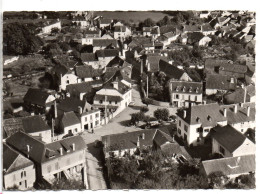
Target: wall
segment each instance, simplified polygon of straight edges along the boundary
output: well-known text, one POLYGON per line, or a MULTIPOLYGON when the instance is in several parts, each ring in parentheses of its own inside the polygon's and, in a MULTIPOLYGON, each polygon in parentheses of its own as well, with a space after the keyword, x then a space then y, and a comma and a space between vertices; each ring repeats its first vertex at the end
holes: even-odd
POLYGON ((43 131, 32 133, 28 133, 33 136, 38 136, 42 137, 42 141, 44 141, 46 143, 51 143, 52 141, 52 135, 51 130, 45 130, 47 131, 43 131))
POLYGON ((182 104, 186 101, 194 101, 198 103, 202 103, 202 92, 201 94, 197 94, 183 93, 173 92, 169 95, 171 95, 171 103, 174 104, 174 102, 177 102, 177 107, 187 107, 189 106, 189 102, 185 103, 185 105, 182 104), (176 96, 177 95, 180 97, 176 98, 176 96))
POLYGON ((248 129, 250 128, 255 129, 256 127, 256 122, 254 121, 251 121, 247 122, 239 123, 231 124, 231 126, 240 132, 244 134, 247 130, 248 129))
POLYGON ((36 179, 36 175, 34 165, 32 165, 25 168, 12 172, 9 174, 4 175, 4 185, 3 185, 5 189, 10 188, 8 187, 12 187, 15 185, 17 185, 20 191, 21 190, 27 190, 25 189, 33 187, 33 185, 36 179), (23 176, 23 178, 21 178, 21 174, 24 170, 26 172, 26 176, 23 176), (27 188, 25 186, 25 179, 27 182, 27 188), (22 182, 22 185, 18 184, 21 182, 22 182))
POLYGON ((246 139, 242 145, 233 152, 233 156, 235 157, 237 156, 248 155, 255 154, 256 150, 255 144, 250 140, 247 137, 246 139))
POLYGON ((81 124, 79 123, 77 124, 76 124, 66 127, 64 127, 64 132, 65 136, 67 134, 69 134, 69 130, 71 130, 73 134, 77 134, 81 132, 82 132, 81 124))
POLYGON ((222 147, 224 148, 225 152, 224 156, 220 151, 219 150, 220 145, 213 137, 212 142, 212 154, 217 153, 221 154, 222 155, 223 155, 223 157, 233 157, 233 154, 228 151, 225 147, 221 146, 222 147))
POLYGON ((88 130, 90 131, 94 128, 100 126, 101 122, 100 121, 101 116, 100 115, 100 110, 97 111, 83 116, 81 116, 81 131, 83 132, 85 129, 85 127, 84 127, 87 123, 88 125, 88 130), (91 126, 91 122, 92 124, 92 129, 91 126), (97 114, 98 116, 95 115, 97 114), (92 120, 91 118, 92 115, 92 120), (97 122, 99 123, 96 123, 97 122))
POLYGON ((66 90, 66 86, 70 84, 74 84, 78 82, 77 81, 78 77, 76 75, 72 74, 66 74, 61 78, 61 82, 60 87, 62 90, 66 90), (66 82, 69 81, 69 83, 66 82))

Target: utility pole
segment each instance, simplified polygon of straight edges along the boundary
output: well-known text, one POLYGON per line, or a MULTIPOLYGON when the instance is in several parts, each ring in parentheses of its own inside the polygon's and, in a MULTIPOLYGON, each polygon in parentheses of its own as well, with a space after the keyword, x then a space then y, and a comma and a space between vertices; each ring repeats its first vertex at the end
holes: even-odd
POLYGON ((246 86, 244 86, 244 101, 242 102, 246 103, 247 90, 246 86))
POLYGON ((148 84, 149 78, 147 74, 147 76, 147 99, 148 97, 148 84))
POLYGON ((107 98, 106 94, 105 97, 105 102, 104 100, 105 106, 105 123, 106 125, 107 115, 107 105, 106 104, 107 98))

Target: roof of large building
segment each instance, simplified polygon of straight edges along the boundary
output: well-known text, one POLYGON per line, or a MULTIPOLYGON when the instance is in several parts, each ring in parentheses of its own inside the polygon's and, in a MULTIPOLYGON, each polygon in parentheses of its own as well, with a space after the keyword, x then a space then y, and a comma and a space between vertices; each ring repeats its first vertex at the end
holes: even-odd
POLYGON ((66 127, 71 126, 76 124, 80 124, 80 121, 76 115, 73 111, 69 112, 64 112, 63 117, 62 115, 61 122, 64 127, 66 127))
POLYGON ((11 146, 17 150, 25 155, 29 155, 29 158, 38 163, 43 163, 63 156, 64 155, 72 154, 76 151, 82 150, 86 148, 86 144, 81 136, 73 136, 62 140, 47 144, 44 143, 25 133, 21 132, 17 132, 6 140, 7 144, 11 146), (73 142, 75 146, 75 151, 73 151, 72 146, 73 142), (62 149, 63 155, 61 155, 60 151, 60 147, 62 149))
POLYGON ((113 39, 93 39, 93 47, 107 47, 111 45, 115 47, 117 47, 117 40, 113 39))
POLYGON ((247 173, 252 172, 254 172, 256 167, 255 159, 255 155, 244 155, 246 156, 232 157, 224 158, 212 160, 203 161, 202 164, 202 169, 203 169, 207 176, 215 172, 223 172, 224 175, 234 175, 247 173))
POLYGON ((211 103, 213 104, 209 104, 195 105, 183 110, 178 111, 177 114, 177 115, 190 125, 194 125, 196 124, 200 125, 200 123, 202 127, 215 126, 216 126, 218 122, 222 122, 228 120, 226 119, 228 118, 224 117, 223 112, 220 107, 217 103, 211 103), (184 111, 186 111, 186 117, 184 117, 185 115, 184 111))
POLYGON ((174 93, 180 93, 197 94, 202 94, 203 90, 203 87, 202 82, 196 82, 180 81, 171 81, 170 83, 171 91, 174 93))
POLYGON ((36 104, 41 106, 45 106, 46 105, 46 101, 51 94, 44 90, 36 88, 29 88, 27 92, 24 97, 24 101, 28 102, 32 104, 36 104))
POLYGON ((226 75, 212 74, 208 74, 206 78, 206 89, 212 89, 229 90, 235 90, 236 88, 236 78, 226 75), (233 83, 232 81, 233 79, 233 83))
POLYGON ((119 51, 116 49, 106 49, 102 50, 97 50, 96 53, 97 57, 114 57, 119 55, 119 51))
POLYGON ((228 125, 221 127, 222 126, 217 126, 212 129, 211 137, 215 139, 217 142, 231 153, 232 153, 243 144, 246 139, 246 136, 245 136, 241 133, 235 129, 231 126, 229 125, 228 125))
POLYGON ((169 78, 173 78, 179 80, 185 72, 185 71, 178 68, 174 65, 172 65, 167 62, 163 60, 160 60, 159 63, 159 70, 165 73, 169 78))
POLYGON ((215 69, 213 68, 223 66, 228 66, 233 63, 231 62, 233 61, 222 59, 206 59, 205 62, 205 71, 207 71, 211 69, 215 69))
POLYGON ((43 119, 42 116, 38 115, 34 115, 36 116, 23 117, 13 118, 3 120, 3 129, 8 137, 15 133, 19 131, 22 131, 26 133, 35 133, 44 131, 48 130, 52 130, 51 129, 43 119))
POLYGON ((9 146, 7 144, 3 143, 3 164, 4 174, 7 174, 15 171, 18 170, 22 169, 29 166, 33 165, 33 162, 16 151, 9 146))

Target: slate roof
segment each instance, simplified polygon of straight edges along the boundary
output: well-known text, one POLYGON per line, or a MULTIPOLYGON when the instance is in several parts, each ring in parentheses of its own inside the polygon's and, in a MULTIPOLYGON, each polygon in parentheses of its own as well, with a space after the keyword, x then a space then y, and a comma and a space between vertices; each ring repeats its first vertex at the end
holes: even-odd
POLYGON ((171 89, 173 93, 180 93, 197 94, 202 94, 203 90, 203 86, 201 82, 194 82, 178 81, 171 81, 170 84, 171 89))
POLYGON ((45 106, 46 104, 46 102, 47 98, 51 95, 48 92, 41 89, 35 88, 29 88, 27 92, 24 97, 24 101, 32 104, 36 104, 41 106, 45 106))
POLYGON ((224 117, 223 112, 220 107, 217 103, 211 103, 213 104, 209 104, 203 105, 205 104, 199 105, 195 105, 183 110, 178 111, 177 114, 177 115, 190 125, 199 124, 201 124, 203 128, 204 127, 212 126, 216 126, 218 122, 226 121, 227 119, 228 118, 224 117), (186 110, 186 116, 184 119, 184 110, 186 110))
POLYGON ((106 99, 107 102, 112 101, 120 102, 124 99, 122 97, 118 96, 112 96, 108 94, 109 95, 102 95, 96 94, 94 98, 94 100, 100 101, 99 100, 105 101, 106 99))
POLYGON ((220 66, 219 70, 230 72, 236 73, 240 73, 243 74, 247 72, 247 66, 245 65, 227 65, 223 66, 220 66))
POLYGON ((207 24, 203 24, 201 27, 201 30, 204 32, 210 31, 214 31, 216 29, 213 29, 209 23, 205 23, 207 24))
POLYGON ((184 73, 185 73, 185 71, 180 69, 173 65, 172 65, 165 61, 164 60, 160 60, 159 63, 159 70, 165 73, 169 78, 173 78, 177 80, 179 80, 184 73))
POLYGON ((156 130, 155 134, 153 138, 153 140, 157 146, 161 147, 163 145, 167 143, 169 143, 173 142, 173 138, 167 134, 160 130, 156 130))
POLYGON ((76 124, 80 124, 80 121, 76 115, 73 111, 69 112, 64 112, 63 116, 61 120, 61 122, 65 128, 66 127, 71 126, 76 124))
MULTIPOLYGON (((225 95, 224 98, 226 103, 229 104, 233 104, 240 103, 244 102, 245 89, 241 88, 237 88, 239 89, 236 89, 233 93, 225 95)), ((255 96, 255 86, 251 85, 247 86, 247 89, 246 102, 249 102, 250 98, 251 97, 255 96)))
POLYGON ((31 136, 22 132, 19 132, 6 139, 7 144, 8 144, 17 150, 25 155, 29 155, 30 159, 37 163, 42 163, 47 162, 60 157, 71 154, 77 151, 82 150, 86 148, 86 144, 81 136, 73 136, 62 140, 47 144, 38 140, 31 136), (75 151, 72 150, 72 146, 73 142, 75 145, 75 151), (60 155, 60 148, 64 149, 63 150, 63 155, 60 155), (30 150, 28 153, 27 150, 27 144, 30 148, 30 150), (66 151, 68 150, 69 152, 66 151))
POLYGON ((126 26, 115 26, 114 28, 114 32, 126 32, 126 26))
POLYGON ((34 115, 36 116, 22 117, 6 119, 3 120, 3 129, 8 137, 19 131, 22 131, 26 133, 33 133, 40 132, 48 130, 52 130, 51 129, 42 118, 40 115, 34 115))
POLYGON ((20 170, 24 168, 29 166, 34 165, 33 162, 19 153, 6 144, 4 142, 3 144, 3 161, 2 159, 3 165, 3 169, 5 169, 4 175, 7 174, 11 173, 15 171, 20 170))
POLYGON ((156 72, 160 70, 159 68, 159 64, 160 60, 162 60, 168 62, 168 59, 165 57, 161 56, 157 55, 159 56, 155 56, 151 55, 153 56, 147 56, 147 60, 150 65, 150 70, 148 71, 152 72, 156 72))
POLYGON ((200 31, 200 27, 196 25, 184 25, 183 32, 186 32, 184 31, 189 32, 193 32, 200 31))
POLYGON ((93 39, 93 47, 107 47, 111 45, 115 47, 117 47, 117 40, 113 39, 93 39))
POLYGON ((211 89, 228 90, 235 90, 236 88, 236 80, 234 77, 234 83, 231 83, 231 78, 233 77, 225 75, 221 75, 217 74, 218 75, 212 74, 208 74, 206 78, 206 89, 211 89))
POLYGON ((218 59, 206 59, 205 64, 205 69, 206 71, 211 69, 215 69, 213 68, 223 66, 228 66, 232 64, 230 60, 228 60, 220 59, 222 60, 218 59))
POLYGON ((95 69, 90 65, 85 65, 81 66, 76 66, 75 69, 76 75, 80 78, 90 78, 99 77, 103 74, 103 70, 101 69, 95 69))
POLYGON ((81 60, 84 62, 98 61, 96 57, 95 53, 81 53, 81 60))
POLYGON ((57 109, 64 112, 68 112, 72 111, 77 112, 78 110, 79 105, 80 107, 84 108, 85 104, 85 102, 80 100, 79 99, 70 97, 71 98, 66 98, 61 100, 59 104, 57 105, 57 109))
POLYGON ((220 171, 223 172, 224 175, 234 175, 247 173, 252 172, 254 172, 256 167, 255 159, 255 155, 244 155, 246 156, 232 157, 224 158, 212 160, 202 161, 202 168, 204 172, 205 172, 207 176, 211 174, 212 173, 220 171))
POLYGON ((58 76, 62 75, 62 76, 66 74, 69 70, 69 68, 64 65, 55 65, 54 69, 53 67, 53 72, 58 76))
POLYGON ((106 49, 102 50, 97 50, 96 53, 97 57, 114 57, 119 55, 119 51, 116 49, 106 49))
POLYGON ((71 84, 66 86, 66 91, 70 92, 71 93, 79 93, 77 94, 84 93, 88 93, 92 91, 92 83, 90 82, 81 82, 83 83, 71 84))

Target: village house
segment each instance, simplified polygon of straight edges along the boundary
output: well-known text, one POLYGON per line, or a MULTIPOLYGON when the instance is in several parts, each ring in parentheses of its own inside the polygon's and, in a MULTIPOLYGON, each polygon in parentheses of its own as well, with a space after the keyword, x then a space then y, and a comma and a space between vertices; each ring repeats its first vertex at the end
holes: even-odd
POLYGON ((97 91, 95 96, 94 99, 93 106, 96 108, 107 109, 111 112, 116 110, 121 111, 127 107, 132 100, 132 89, 126 85, 121 81, 115 80, 116 81, 109 82, 106 84, 104 86, 101 90, 97 91))
POLYGON ((80 100, 87 100, 87 97, 91 94, 93 93, 92 85, 91 82, 93 81, 87 81, 89 82, 84 82, 75 84, 71 84, 66 87, 66 96, 76 98, 80 100))
POLYGON ((29 111, 29 112, 33 112, 37 114, 43 114, 48 113, 53 103, 56 98, 55 96, 56 92, 51 90, 47 90, 35 88, 29 88, 23 99, 24 101, 24 105, 25 109, 29 111))
POLYGON ((209 104, 195 105, 190 107, 183 110, 179 110, 176 115, 177 117, 177 133, 178 137, 182 138, 186 144, 190 146, 191 145, 195 146, 201 144, 203 144, 211 129, 216 126, 218 125, 223 126, 227 125, 227 121, 226 112, 221 111, 220 106, 216 103, 212 103, 214 104, 209 104))
POLYGON ((144 63, 147 70, 147 72, 154 73, 159 71, 159 64, 161 60, 166 62, 170 61, 167 58, 167 57, 159 55, 147 55, 146 60, 145 58, 145 63, 144 63))
POLYGON ((187 107, 202 103, 202 94, 203 90, 202 83, 200 82, 179 81, 171 81, 170 80, 169 85, 170 102, 173 106, 178 107, 187 107))
POLYGON ((87 28, 85 27, 89 26, 90 23, 88 22, 84 16, 77 16, 73 18, 72 23, 74 23, 76 25, 81 27, 82 28, 87 28))
POLYGON ((146 36, 151 36, 152 28, 153 27, 143 27, 142 32, 144 33, 141 35, 146 36))
POLYGON ((20 152, 34 162, 36 173, 36 180, 41 181, 43 180, 48 182, 51 184, 54 180, 59 179, 63 176, 67 179, 75 178, 79 177, 84 183, 86 186, 86 169, 85 152, 86 146, 84 141, 81 136, 75 136, 69 137, 65 139, 51 143, 46 144, 36 139, 29 135, 22 132, 17 132, 6 140, 7 144, 16 150, 20 152))
POLYGON ((207 47, 211 41, 212 39, 210 37, 207 36, 203 37, 203 38, 199 40, 199 46, 207 47))
POLYGON ((101 31, 98 29, 94 29, 96 30, 86 30, 85 33, 85 37, 82 38, 82 45, 93 45, 93 40, 95 39, 99 39, 101 36, 101 31))
POLYGON ((131 36, 131 30, 126 26, 115 26, 114 31, 114 37, 117 41, 118 39, 123 40, 128 37, 131 36))
POLYGON ((256 95, 255 86, 251 84, 250 85, 243 87, 245 88, 240 88, 236 89, 233 93, 227 94, 224 97, 224 102, 227 104, 235 104, 249 102, 256 102, 256 95))
POLYGON ((214 127, 211 131, 212 143, 212 154, 219 154, 225 158, 230 157, 235 157, 239 156, 255 154, 256 148, 254 143, 241 133, 239 132, 231 126, 227 125, 228 126, 222 126, 224 127, 218 126, 214 127))
POLYGON ((7 137, 5 138, 9 137, 15 133, 19 131, 22 131, 31 135, 37 137, 43 141, 47 143, 48 143, 52 142, 52 138, 53 134, 52 133, 51 128, 42 117, 43 116, 37 115, 33 116, 24 117, 12 118, 3 120, 3 129, 7 137))
POLYGON ((201 30, 199 26, 195 25, 184 25, 183 28, 183 32, 184 34, 196 32, 200 32, 201 30))
POLYGON ((225 109, 227 112, 227 123, 240 132, 244 134, 245 133, 246 133, 249 128, 254 129, 256 128, 255 115, 256 112, 255 107, 255 103, 239 103, 241 104, 226 105, 222 105, 221 108, 224 112, 225 109))
POLYGON ((255 155, 243 155, 245 156, 231 157, 218 159, 202 161, 202 164, 200 170, 200 174, 206 176, 208 176, 216 172, 221 172, 226 176, 232 179, 234 179, 239 176, 241 175, 245 175, 256 172, 255 171, 256 167, 255 159, 255 155))
POLYGON ((42 32, 43 34, 47 34, 51 33, 52 29, 55 28, 59 28, 57 29, 61 30, 61 21, 57 20, 59 21, 52 21, 51 23, 49 22, 46 23, 48 24, 43 27, 42 28, 42 32))
POLYGON ((103 150, 106 158, 110 156, 112 153, 116 156, 118 157, 122 157, 128 154, 132 155, 138 152, 138 150, 148 148, 159 148, 165 145, 173 143, 173 138, 169 131, 167 130, 155 129, 157 130, 146 130, 130 132, 126 133, 114 134, 110 135, 102 136, 103 150))
POLYGON ((114 49, 118 47, 117 40, 113 39, 93 39, 93 52, 94 54, 97 50, 110 49, 114 49))
POLYGON ((116 49, 106 49, 102 50, 97 50, 96 53, 99 63, 101 69, 102 68, 106 67, 106 66, 114 57, 119 56, 119 51, 116 49))
POLYGON ((95 53, 81 53, 81 60, 85 65, 89 65, 93 67, 94 68, 99 67, 99 63, 95 53))
POLYGON ((206 79, 206 95, 210 95, 215 94, 219 92, 223 93, 230 91, 234 91, 236 88, 237 83, 237 79, 234 77, 233 77, 226 75, 211 74, 207 74, 206 79))
POLYGON ((9 146, 7 144, 3 143, 3 156, 2 154, 3 160, 2 159, 3 165, 3 187, 5 190, 10 189, 17 187, 17 189, 22 190, 27 190, 33 188, 34 184, 36 180, 36 175, 34 163, 26 157, 21 154, 13 149, 9 146))
MULTIPOLYGON (((81 100, 77 98, 71 97, 67 97, 65 98, 60 100, 58 104, 57 102, 57 106, 55 110, 57 110, 57 114, 62 115, 64 111, 65 112, 70 112, 72 111, 76 113, 79 113, 79 107, 81 107, 83 112, 84 112, 88 109, 90 109, 91 105, 86 101, 81 100)), ((54 117, 57 118, 57 116, 54 117)))
POLYGON ((245 65, 235 65, 229 64, 231 65, 220 66, 219 70, 219 74, 221 75, 225 75, 232 76, 238 78, 245 78, 245 74, 247 71, 247 66, 245 65))
POLYGON ((86 130, 89 132, 93 132, 91 131, 95 129, 93 128, 99 127, 101 124, 101 113, 99 109, 94 109, 92 106, 89 110, 88 108, 84 113, 82 109, 79 110, 79 114, 78 112, 77 115, 80 121, 81 125, 81 130, 82 132, 86 130))
POLYGON ((222 67, 229 66, 232 64, 233 64, 233 62, 229 60, 221 59, 207 59, 205 60, 204 69, 204 73, 207 74, 215 74, 219 72, 219 69, 222 65, 222 67))
POLYGON ((99 20, 99 28, 104 29, 106 27, 112 28, 111 27, 111 23, 114 21, 111 19, 105 19, 103 18, 99 20))
POLYGON ((100 80, 101 76, 104 72, 104 70, 99 68, 96 69, 92 66, 88 65, 85 65, 81 66, 76 66, 75 69, 75 73, 77 76, 77 83, 93 81, 94 80, 100 80))

